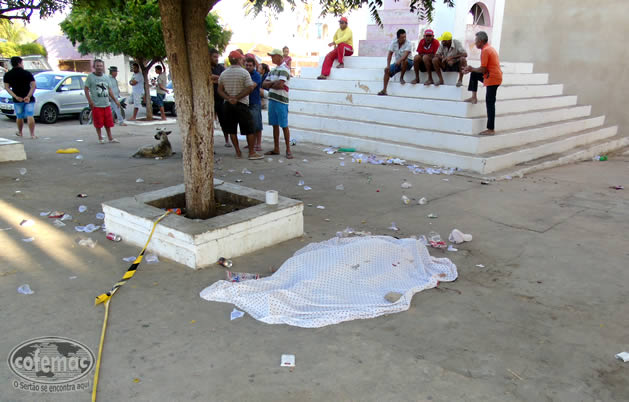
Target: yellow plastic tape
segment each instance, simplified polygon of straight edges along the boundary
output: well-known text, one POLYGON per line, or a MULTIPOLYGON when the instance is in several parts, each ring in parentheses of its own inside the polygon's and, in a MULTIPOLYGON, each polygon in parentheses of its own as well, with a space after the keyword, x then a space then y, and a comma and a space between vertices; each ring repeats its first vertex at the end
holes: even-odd
POLYGON ((67 148, 63 149, 59 149, 55 152, 58 154, 69 154, 80 153, 80 151, 76 148, 67 148))

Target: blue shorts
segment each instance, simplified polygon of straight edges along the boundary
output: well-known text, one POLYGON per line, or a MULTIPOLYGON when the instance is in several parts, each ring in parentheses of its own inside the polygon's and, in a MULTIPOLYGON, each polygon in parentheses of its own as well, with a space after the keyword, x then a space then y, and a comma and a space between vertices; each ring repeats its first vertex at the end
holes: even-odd
POLYGON ((166 94, 157 93, 156 95, 157 95, 153 100, 155 104, 159 107, 163 107, 164 105, 164 101, 166 94))
POLYGON ((14 108, 17 120, 18 119, 25 119, 25 118, 34 116, 35 104, 35 102, 26 103, 22 102, 18 102, 14 103, 14 108))
POLYGON ((262 120, 261 108, 261 104, 250 104, 249 106, 249 110, 250 110, 253 123, 253 128, 255 133, 262 131, 263 127, 262 120))
POLYGON ((278 126, 283 128, 288 127, 288 104, 286 104, 270 99, 268 105, 268 117, 269 125, 278 126))
MULTIPOLYGON (((396 63, 390 65, 389 70, 389 76, 392 77, 396 75, 397 73, 401 71, 402 62, 398 65, 394 64, 396 63)), ((410 71, 413 70, 413 62, 410 58, 406 60, 407 64, 407 68, 406 71, 410 71)))

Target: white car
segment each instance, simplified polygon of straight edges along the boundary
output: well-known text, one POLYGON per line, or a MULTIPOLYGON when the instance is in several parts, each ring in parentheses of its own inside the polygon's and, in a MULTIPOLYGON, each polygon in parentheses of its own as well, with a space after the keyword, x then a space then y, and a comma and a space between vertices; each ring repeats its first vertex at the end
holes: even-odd
MULTIPOLYGON (((51 124, 56 122, 59 116, 64 115, 74 115, 78 116, 84 108, 88 106, 88 103, 84 93, 84 88, 87 74, 74 72, 42 72, 34 75, 36 82, 37 88, 34 94, 36 100, 34 116, 44 123, 51 124)), ((5 89, 0 92, 0 110, 2 114, 10 118, 15 118, 14 106, 12 98, 5 89)))

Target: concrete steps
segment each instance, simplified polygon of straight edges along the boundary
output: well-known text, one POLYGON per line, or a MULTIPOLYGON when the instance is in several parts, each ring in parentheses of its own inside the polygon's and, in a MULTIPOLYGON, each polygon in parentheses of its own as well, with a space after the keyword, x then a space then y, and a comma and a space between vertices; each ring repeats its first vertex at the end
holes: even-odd
MULTIPOLYGON (((290 90, 306 90, 322 92, 332 92, 350 94, 358 93, 376 95, 383 87, 382 79, 375 81, 357 81, 323 80, 295 78, 290 81, 290 90)), ((388 89, 389 98, 395 97, 432 99, 461 101, 471 96, 466 87, 457 87, 450 85, 437 87, 433 86, 413 85, 409 83, 402 85, 397 82, 390 82, 388 89)), ((549 84, 542 85, 501 86, 497 93, 497 100, 534 98, 563 95, 563 84, 549 84)), ((479 101, 484 101, 485 93, 485 87, 479 87, 478 93, 479 101)))
MULTIPOLYGON (((385 62, 381 68, 362 68, 358 69, 348 68, 339 69, 333 68, 328 79, 333 80, 355 81, 359 80, 372 81, 383 80, 385 62)), ((503 85, 542 85, 548 83, 548 74, 542 73, 537 74, 529 73, 503 73, 503 85)), ((300 78, 315 79, 320 75, 320 67, 305 67, 301 69, 300 78)), ((454 85, 458 79, 458 73, 454 72, 447 72, 443 74, 446 85, 454 85)), ((404 77, 409 84, 414 78, 414 73, 408 70, 404 77)), ((428 77, 426 73, 420 73, 420 78, 421 82, 425 82, 428 77)), ((463 84, 468 85, 470 74, 464 75, 463 84)), ((399 73, 392 79, 399 82, 399 73)), ((437 79, 437 75, 433 73, 433 79, 437 79)))
MULTIPOLYGON (((390 83, 387 96, 376 96, 382 88, 382 71, 386 60, 382 57, 352 57, 346 59, 344 69, 333 69, 328 80, 315 80, 320 68, 303 68, 301 77, 290 80, 289 124, 293 136, 300 142, 311 142, 332 146, 357 148, 358 152, 390 156, 428 164, 457 168, 467 174, 484 176, 506 172, 526 172, 584 158, 591 158, 593 153, 606 152, 627 144, 627 138, 618 135, 618 127, 604 126, 605 116, 591 116, 591 106, 578 104, 576 95, 563 95, 563 85, 548 83, 548 74, 534 74, 532 63, 502 63, 505 81, 498 91, 496 126, 498 135, 488 137, 476 135, 486 127, 485 90, 479 87, 479 102, 475 106, 461 101, 470 96, 466 88, 446 85, 440 87, 390 83)), ((457 73, 446 73, 446 82, 453 84, 457 78, 457 73)), ((265 125, 264 136, 271 136, 271 128, 265 125)), ((473 65, 478 65, 478 61, 469 61, 473 65)))

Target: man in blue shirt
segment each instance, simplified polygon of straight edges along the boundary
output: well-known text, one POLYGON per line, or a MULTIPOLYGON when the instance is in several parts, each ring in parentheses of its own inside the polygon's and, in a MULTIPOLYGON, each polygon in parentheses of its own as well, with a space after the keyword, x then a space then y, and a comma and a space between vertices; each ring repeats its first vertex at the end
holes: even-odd
POLYGON ((261 106, 261 99, 260 94, 262 79, 260 75, 256 70, 256 59, 249 57, 245 61, 245 68, 250 74, 251 78, 256 85, 256 87, 249 96, 249 109, 251 113, 254 128, 255 138, 255 151, 262 151, 261 143, 262 139, 262 131, 263 127, 262 123, 261 106))

